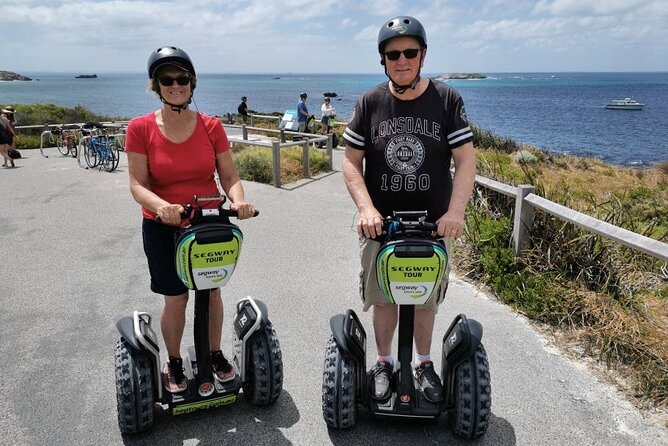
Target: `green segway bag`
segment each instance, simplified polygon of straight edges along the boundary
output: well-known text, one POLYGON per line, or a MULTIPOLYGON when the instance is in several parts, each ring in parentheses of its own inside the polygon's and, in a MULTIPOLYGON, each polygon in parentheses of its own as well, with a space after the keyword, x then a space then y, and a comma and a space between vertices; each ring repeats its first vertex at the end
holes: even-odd
POLYGON ((376 272, 378 284, 388 303, 403 305, 421 305, 426 303, 436 295, 447 266, 448 260, 445 248, 440 241, 417 237, 387 242, 382 245, 376 258, 376 272))
POLYGON ((190 227, 181 234, 177 241, 175 259, 178 276, 187 288, 195 290, 200 290, 216 288, 226 285, 235 269, 243 240, 243 235, 241 231, 236 225, 221 223, 206 223, 190 227))

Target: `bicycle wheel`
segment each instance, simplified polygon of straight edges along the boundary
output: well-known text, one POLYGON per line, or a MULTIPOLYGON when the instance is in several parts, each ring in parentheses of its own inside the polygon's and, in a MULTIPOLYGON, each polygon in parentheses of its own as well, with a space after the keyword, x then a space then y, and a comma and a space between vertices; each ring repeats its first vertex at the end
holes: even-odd
POLYGON ((97 164, 97 154, 93 145, 92 141, 87 139, 87 140, 82 141, 82 148, 84 156, 86 163, 89 168, 94 168, 97 164))
POLYGON ((58 150, 62 155, 67 156, 69 152, 69 149, 62 133, 60 133, 56 138, 56 143, 58 150))
POLYGON ((114 160, 115 156, 113 151, 107 141, 106 147, 102 148, 101 158, 102 158, 101 164, 105 171, 110 172, 114 170, 116 165, 114 160))

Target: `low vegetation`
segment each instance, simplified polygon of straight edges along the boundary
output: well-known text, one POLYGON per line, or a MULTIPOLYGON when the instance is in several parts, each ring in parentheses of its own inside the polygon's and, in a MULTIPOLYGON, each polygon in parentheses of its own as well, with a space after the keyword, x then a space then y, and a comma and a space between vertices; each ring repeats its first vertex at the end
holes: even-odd
MULTIPOLYGON (((465 241, 461 244, 457 260, 459 272, 468 278, 486 283, 498 298, 533 319, 554 327, 572 352, 595 358, 619 372, 620 382, 643 405, 668 408, 668 271, 666 263, 595 235, 538 210, 531 233, 532 246, 524 255, 515 259, 511 246, 514 200, 485 188, 476 188, 469 210, 465 241)), ((598 160, 550 154, 482 131, 478 143, 478 168, 481 175, 509 184, 533 184, 538 195, 604 221, 664 242, 668 242, 668 165, 664 163, 649 169, 636 169, 608 166, 598 160)))

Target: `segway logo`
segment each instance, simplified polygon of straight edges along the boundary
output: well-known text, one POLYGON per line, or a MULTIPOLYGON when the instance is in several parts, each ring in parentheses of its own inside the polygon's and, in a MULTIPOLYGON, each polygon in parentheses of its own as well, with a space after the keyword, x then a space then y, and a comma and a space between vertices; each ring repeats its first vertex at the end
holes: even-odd
POLYGON ((411 135, 398 135, 391 140, 386 147, 385 152, 386 162, 391 169, 400 174, 410 174, 417 171, 424 161, 425 155, 425 150, 420 140, 411 135))
POLYGON ((199 394, 204 397, 208 396, 212 394, 214 390, 214 386, 213 383, 209 382, 204 382, 199 386, 198 391, 199 394))
POLYGON ((448 340, 449 343, 452 348, 456 343, 458 339, 457 336, 457 332, 455 332, 448 340))
POLYGON ((244 314, 239 320, 239 326, 243 328, 247 322, 248 320, 248 318, 246 314, 244 314))
POLYGON ((402 394, 400 397, 400 401, 405 404, 409 403, 411 399, 410 395, 406 394, 402 394))
POLYGON ((233 255, 236 253, 236 250, 222 250, 218 251, 214 251, 201 253, 192 253, 193 259, 203 259, 207 263, 212 263, 219 262, 224 260, 224 256, 233 255))
POLYGON ((228 275, 228 271, 224 269, 219 270, 207 271, 199 271, 197 274, 198 277, 203 277, 208 280, 209 280, 213 283, 218 283, 225 279, 228 275))

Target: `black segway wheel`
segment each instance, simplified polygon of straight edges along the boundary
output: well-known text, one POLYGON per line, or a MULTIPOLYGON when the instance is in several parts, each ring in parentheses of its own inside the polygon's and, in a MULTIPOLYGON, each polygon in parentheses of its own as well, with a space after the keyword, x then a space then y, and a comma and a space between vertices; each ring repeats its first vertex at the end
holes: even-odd
POLYGON ((115 356, 116 389, 117 395, 118 424, 122 433, 131 434, 142 432, 152 427, 154 418, 154 385, 151 364, 148 358, 142 353, 136 351, 122 338, 117 341, 115 356))
POLYGON ((250 338, 249 358, 246 378, 242 388, 244 396, 249 403, 258 406, 266 406, 274 403, 281 393, 283 381, 283 369, 282 354, 277 336, 270 321, 266 322, 263 330, 259 330, 250 338))
POLYGON ((467 439, 472 439, 480 437, 485 434, 489 424, 491 412, 491 388, 489 366, 487 356, 484 348, 481 343, 471 357, 458 366, 454 371, 455 375, 454 384, 454 407, 449 414, 449 421, 452 431, 457 435, 467 439))
POLYGON ((330 336, 324 362, 322 394, 322 402, 323 416, 328 426, 333 428, 342 429, 353 427, 357 419, 357 379, 356 366, 350 358, 342 354, 333 336, 330 336))

